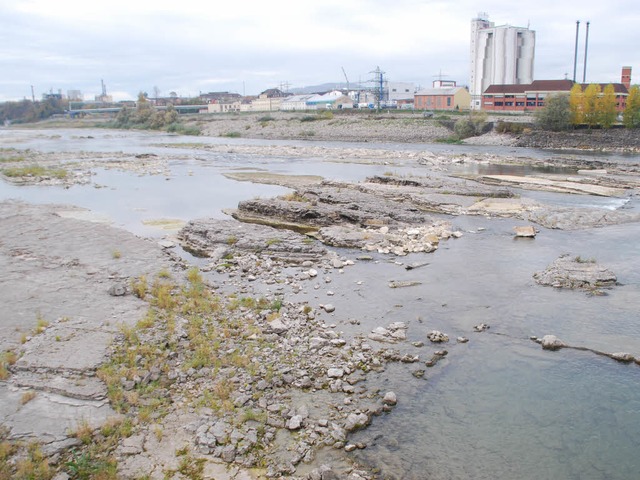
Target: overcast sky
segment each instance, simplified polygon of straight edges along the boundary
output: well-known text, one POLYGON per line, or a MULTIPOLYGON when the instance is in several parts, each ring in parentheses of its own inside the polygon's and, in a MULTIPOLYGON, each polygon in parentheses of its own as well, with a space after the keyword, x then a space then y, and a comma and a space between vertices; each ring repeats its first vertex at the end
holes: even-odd
POLYGON ((619 82, 622 65, 633 66, 632 83, 640 74, 640 5, 637 0, 528 0, 486 0, 482 2, 467 0, 317 0, 313 1, 271 0, 202 1, 196 0, 108 0, 96 1, 56 0, 0 0, 0 101, 30 98, 32 84, 37 98, 47 91, 81 90, 87 100, 99 93, 102 78, 114 100, 133 99, 140 90, 152 93, 156 86, 162 95, 196 96, 199 92, 227 91, 250 95, 288 83, 290 88, 344 81, 343 67, 351 83, 370 81, 378 65, 389 81, 407 81, 427 88, 438 74, 466 86, 469 81, 470 20, 483 10, 496 25, 530 26, 536 32, 535 79, 572 78, 576 21, 581 19, 578 78, 582 79, 586 20, 590 22, 587 82, 619 82))

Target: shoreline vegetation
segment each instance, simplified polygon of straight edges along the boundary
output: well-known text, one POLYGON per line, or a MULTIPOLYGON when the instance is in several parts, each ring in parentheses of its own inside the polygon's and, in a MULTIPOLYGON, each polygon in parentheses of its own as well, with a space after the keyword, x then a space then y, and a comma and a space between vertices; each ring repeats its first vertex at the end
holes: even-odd
POLYGON ((8 128, 28 129, 35 128, 106 128, 142 130, 159 130, 182 135, 253 139, 327 141, 365 143, 438 143, 509 146, 558 150, 576 150, 609 153, 640 153, 640 129, 618 126, 614 128, 576 128, 559 131, 549 131, 536 128, 536 116, 510 114, 494 115, 454 112, 439 112, 425 119, 421 112, 387 110, 380 112, 335 112, 327 110, 316 112, 272 112, 221 114, 179 115, 174 111, 155 112, 150 108, 138 110, 130 108, 120 113, 117 118, 92 116, 79 119, 55 118, 27 124, 17 124, 8 128))
MULTIPOLYGON (((24 405, 55 410, 61 395, 88 408, 71 429, 64 425, 46 441, 15 440, 9 426, 0 428, 0 478, 101 478, 251 479, 256 478, 345 478, 356 480, 379 478, 373 469, 358 465, 345 454, 367 447, 349 440, 351 434, 393 410, 399 400, 394 392, 367 388, 367 375, 383 372, 390 364, 409 366, 417 380, 448 353, 440 347, 450 338, 434 330, 425 345, 405 345, 407 325, 399 321, 350 338, 335 328, 332 304, 289 303, 284 293, 299 291, 351 268, 355 261, 335 255, 331 247, 362 250, 357 261, 370 261, 367 251, 401 258, 410 253, 428 253, 463 235, 441 219, 447 215, 482 215, 488 218, 511 218, 549 228, 567 230, 639 221, 635 212, 614 211, 604 218, 596 208, 557 208, 520 198, 510 187, 621 198, 636 195, 640 186, 640 164, 563 158, 557 164, 571 172, 563 175, 451 175, 445 168, 457 162, 544 166, 550 161, 519 157, 516 150, 508 156, 442 154, 386 151, 365 148, 367 143, 453 143, 628 153, 640 153, 640 134, 636 128, 543 133, 532 128, 529 119, 514 116, 476 117, 463 127, 456 127, 463 114, 439 114, 432 118, 390 111, 377 114, 295 113, 183 116, 179 124, 212 137, 281 140, 311 140, 303 146, 207 145, 187 144, 193 148, 234 149, 250 155, 281 155, 316 156, 327 161, 390 164, 390 172, 358 183, 324 181, 321 177, 276 175, 265 172, 232 172, 227 178, 287 186, 295 191, 283 197, 242 201, 231 215, 239 221, 192 220, 179 232, 178 240, 184 249, 207 258, 206 268, 194 269, 166 248, 111 228, 83 222, 73 207, 0 202, 0 222, 7 233, 0 250, 10 271, 23 273, 24 263, 46 294, 44 299, 26 300, 21 307, 33 314, 34 326, 21 330, 21 338, 3 338, 0 374, 2 400, 18 422, 34 422, 24 405), (58 312, 68 290, 86 295, 97 315, 79 322, 82 312, 58 312), (395 161, 430 167, 443 178, 397 176, 392 171, 395 161), (69 238, 69 244, 51 245, 47 235, 29 235, 31 223, 54 238, 69 238), (283 294, 262 295, 252 289, 257 284, 282 286, 283 294), (207 282, 204 273, 219 274, 220 286, 207 282), (332 149, 315 145, 316 139, 337 143, 332 149), (50 311, 36 311, 41 300, 52 306, 50 311), (340 142, 362 143, 362 147, 341 147, 340 142)), ((92 183, 92 168, 117 168, 144 174, 169 176, 168 162, 184 157, 152 154, 52 154, 1 148, 0 165, 5 180, 16 184, 69 185, 92 183)), ((170 129, 178 115, 130 112, 119 120, 124 127, 170 129)), ((106 127, 110 119, 55 119, 9 129, 106 127)), ((576 261, 581 270, 602 274, 593 261, 576 261)), ((447 344, 452 352, 470 339, 462 337, 447 344)), ((594 280, 592 291, 616 286, 594 280)), ((16 282, 15 289, 29 291, 25 283, 16 282)), ((412 287, 397 283, 389 288, 412 287)), ((623 362, 640 362, 625 356, 623 362)))

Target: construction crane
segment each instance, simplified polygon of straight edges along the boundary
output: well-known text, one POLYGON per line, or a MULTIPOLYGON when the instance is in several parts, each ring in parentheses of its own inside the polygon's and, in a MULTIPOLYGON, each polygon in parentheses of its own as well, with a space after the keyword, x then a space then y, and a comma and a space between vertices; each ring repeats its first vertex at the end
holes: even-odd
POLYGON ((349 91, 350 90, 349 81, 345 70, 344 67, 341 67, 346 81, 347 87, 347 91, 349 91))

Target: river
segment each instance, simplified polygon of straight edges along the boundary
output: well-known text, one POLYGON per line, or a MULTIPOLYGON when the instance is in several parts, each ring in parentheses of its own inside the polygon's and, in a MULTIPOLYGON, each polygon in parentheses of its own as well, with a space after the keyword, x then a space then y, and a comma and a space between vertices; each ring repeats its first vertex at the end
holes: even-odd
MULTIPOLYGON (((409 324, 406 352, 423 353, 408 342, 426 341, 426 333, 434 329, 446 332, 453 341, 446 345, 448 356, 419 380, 411 374, 419 366, 390 365, 384 373, 373 375, 369 382, 383 391, 396 391, 400 402, 391 414, 375 418, 370 427, 355 434, 353 440, 366 443, 368 448, 352 453, 359 461, 377 467, 385 479, 636 479, 640 470, 640 367, 577 350, 543 351, 529 336, 556 335, 569 344, 609 352, 626 351, 640 357, 640 227, 638 223, 572 232, 543 229, 535 239, 513 239, 514 220, 477 217, 452 217, 450 222, 465 235, 446 241, 435 253, 394 259, 374 254, 375 262, 358 262, 331 283, 336 322, 347 336, 399 321, 409 324), (536 285, 531 274, 542 270, 564 252, 596 260, 616 272, 620 284, 603 296, 591 296, 579 291, 562 291, 536 285), (412 288, 389 289, 390 279, 422 282, 412 288), (427 261, 430 265, 407 272, 400 263, 427 261), (473 325, 488 323, 491 329, 475 334, 473 325), (455 344, 457 336, 469 337, 470 343, 455 344), (346 320, 359 319, 357 328, 346 320)), ((195 142, 231 145, 310 145, 304 142, 278 142, 212 138, 187 138, 162 134, 97 130, 0 130, 0 145, 5 148, 28 149, 50 152, 115 152, 184 155, 183 159, 170 161, 170 175, 140 175, 118 170, 95 169, 94 185, 63 187, 14 186, 0 182, 0 199, 13 198, 36 203, 67 203, 90 209, 93 215, 138 235, 159 238, 168 232, 149 224, 159 219, 223 218, 222 209, 235 207, 239 200, 277 195, 289 191, 282 187, 230 181, 222 173, 239 168, 260 169, 282 174, 312 174, 334 179, 355 181, 390 170, 388 165, 335 164, 315 158, 259 156, 162 147, 167 143, 195 142)), ((497 147, 426 145, 368 145, 368 149, 400 149, 473 154, 487 153, 547 158, 577 154, 497 147)), ((618 208, 638 209, 638 200, 523 192, 519 193, 560 205, 588 204, 607 210, 618 208)), ((425 166, 393 165, 394 172, 428 173, 425 166)), ((301 293, 291 300, 328 301, 320 293, 301 293)), ((321 143, 328 148, 364 147, 360 144, 321 143)), ((638 156, 616 156, 617 161, 638 160, 638 156)), ((340 253, 354 259, 360 252, 344 250, 340 253)))

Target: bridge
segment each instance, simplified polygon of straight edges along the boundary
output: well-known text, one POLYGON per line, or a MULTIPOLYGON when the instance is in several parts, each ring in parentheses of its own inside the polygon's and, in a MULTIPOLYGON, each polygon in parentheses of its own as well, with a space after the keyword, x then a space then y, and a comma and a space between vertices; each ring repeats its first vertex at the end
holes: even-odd
MULTIPOLYGON (((124 106, 119 107, 106 107, 83 109, 70 109, 65 112, 72 118, 79 115, 87 114, 118 113, 124 106)), ((175 105, 174 108, 179 114, 198 113, 202 110, 206 110, 209 106, 205 104, 203 105, 175 105)), ((156 106, 156 110, 166 110, 168 106, 156 106)), ((136 108, 134 107, 126 107, 129 108, 136 108)))

